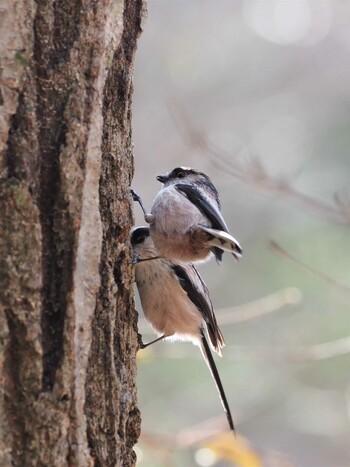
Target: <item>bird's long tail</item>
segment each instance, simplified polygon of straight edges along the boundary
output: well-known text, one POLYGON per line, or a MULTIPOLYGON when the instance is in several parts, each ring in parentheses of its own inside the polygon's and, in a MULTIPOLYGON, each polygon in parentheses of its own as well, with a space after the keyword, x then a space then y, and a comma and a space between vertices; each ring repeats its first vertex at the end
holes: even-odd
POLYGON ((214 229, 204 226, 200 225, 200 229, 206 233, 208 238, 208 244, 214 248, 218 248, 221 250, 230 251, 237 261, 242 257, 242 249, 238 241, 228 233, 223 231, 214 229))
POLYGON ((203 357, 210 371, 216 385, 220 398, 222 404, 227 418, 230 429, 235 433, 235 429, 231 413, 221 381, 216 365, 209 346, 205 336, 203 330, 201 330, 201 334, 200 347, 203 357))

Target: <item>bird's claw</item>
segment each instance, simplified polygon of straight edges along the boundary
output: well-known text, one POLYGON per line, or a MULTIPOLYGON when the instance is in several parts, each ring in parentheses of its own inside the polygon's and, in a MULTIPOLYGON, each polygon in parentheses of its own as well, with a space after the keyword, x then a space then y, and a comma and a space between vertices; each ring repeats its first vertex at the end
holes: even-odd
POLYGON ((130 189, 130 192, 134 201, 137 202, 139 202, 140 198, 140 196, 132 189, 130 189))

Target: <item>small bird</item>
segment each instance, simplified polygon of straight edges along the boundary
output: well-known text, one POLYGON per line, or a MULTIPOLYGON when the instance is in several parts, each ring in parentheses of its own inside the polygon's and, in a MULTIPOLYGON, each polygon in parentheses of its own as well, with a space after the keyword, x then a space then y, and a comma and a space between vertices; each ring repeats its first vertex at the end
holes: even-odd
POLYGON ((189 341, 199 346, 205 361, 213 377, 225 411, 230 429, 235 431, 232 417, 225 393, 211 352, 210 347, 221 356, 221 350, 225 342, 216 320, 208 289, 194 265, 188 263, 171 261, 159 256, 152 240, 149 227, 136 227, 131 234, 131 243, 134 252, 135 278, 145 316, 160 337, 146 344, 141 343, 139 348, 145 348, 154 343, 163 339, 189 341), (205 334, 206 330, 210 343, 209 347, 205 334))
POLYGON ((152 206, 151 213, 147 213, 139 196, 132 190, 133 199, 139 202, 145 215, 145 220, 150 226, 150 232, 156 248, 161 255, 168 259, 175 260, 195 262, 208 260, 212 251, 218 263, 222 260, 224 250, 231 252, 237 261, 242 255, 242 248, 235 238, 230 235, 228 228, 220 211, 220 200, 217 190, 207 175, 193 168, 179 167, 163 175, 157 176, 157 180, 161 182, 163 186, 156 196, 152 206))

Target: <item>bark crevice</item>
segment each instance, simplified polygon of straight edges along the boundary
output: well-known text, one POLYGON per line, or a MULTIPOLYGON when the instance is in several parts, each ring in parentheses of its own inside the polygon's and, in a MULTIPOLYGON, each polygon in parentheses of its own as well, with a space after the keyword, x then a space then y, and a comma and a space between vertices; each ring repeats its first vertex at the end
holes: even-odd
POLYGON ((52 8, 47 1, 37 1, 37 13, 34 22, 34 57, 37 90, 36 119, 38 127, 38 149, 39 169, 37 202, 39 207, 42 236, 43 285, 42 292, 42 314, 41 321, 43 340, 43 391, 51 391, 55 382, 56 372, 62 362, 64 347, 64 325, 67 309, 67 297, 72 288, 73 253, 75 246, 75 237, 68 209, 69 202, 61 191, 61 152, 66 147, 68 127, 65 114, 71 93, 74 92, 74 80, 69 76, 70 64, 69 55, 79 34, 80 14, 81 2, 63 1, 55 2, 52 8), (51 30, 50 22, 54 23, 51 30))
POLYGON ((21 390, 22 381, 21 380, 20 355, 19 350, 21 347, 20 339, 25 342, 25 328, 19 321, 10 308, 6 308, 5 311, 9 335, 9 343, 7 348, 5 360, 6 388, 7 390, 5 399, 8 421, 14 434, 12 441, 12 451, 17 465, 21 463, 24 465, 25 463, 24 453, 26 452, 26 440, 25 419, 22 414, 25 407, 25 398, 21 390))

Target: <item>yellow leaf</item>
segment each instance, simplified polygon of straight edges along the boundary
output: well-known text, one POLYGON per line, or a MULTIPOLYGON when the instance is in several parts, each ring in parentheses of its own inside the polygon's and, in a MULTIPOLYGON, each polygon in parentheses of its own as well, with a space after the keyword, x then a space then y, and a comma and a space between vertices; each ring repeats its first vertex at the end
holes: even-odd
POLYGON ((154 355, 154 351, 150 348, 144 348, 146 349, 141 349, 137 352, 136 356, 137 362, 141 363, 139 362, 145 363, 153 359, 154 355))
POLYGON ((243 437, 236 437, 230 432, 224 432, 214 437, 204 445, 216 454, 217 459, 230 461, 234 464, 240 467, 262 467, 262 462, 256 453, 252 449, 243 437))

